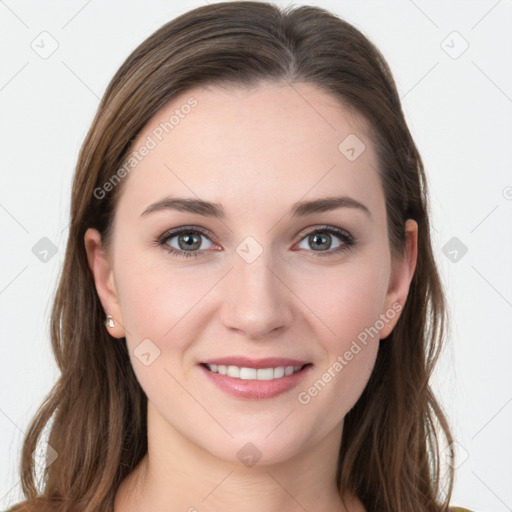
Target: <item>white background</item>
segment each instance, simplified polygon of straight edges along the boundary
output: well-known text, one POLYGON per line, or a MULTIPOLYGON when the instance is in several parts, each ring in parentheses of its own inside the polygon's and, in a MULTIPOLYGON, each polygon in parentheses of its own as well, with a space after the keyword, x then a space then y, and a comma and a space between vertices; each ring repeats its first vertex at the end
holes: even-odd
MULTIPOLYGON (((363 1, 311 1, 306 3, 328 8, 362 30, 382 50, 395 76, 411 132, 424 160, 430 185, 435 252, 443 276, 451 312, 450 342, 436 374, 435 387, 447 411, 457 441, 459 458, 453 502, 481 512, 512 510, 512 343, 512 184, 510 144, 512 140, 512 58, 511 1, 363 1), (443 246, 455 236, 469 249, 456 263, 442 253, 443 246), (470 45, 465 52, 453 59, 464 47, 464 39, 470 45)), ((0 227, 1 231, 0 304, 2 343, 0 401, 0 506, 2 510, 20 499, 17 471, 23 431, 59 374, 51 353, 48 326, 50 307, 64 253, 69 217, 70 185, 77 154, 107 84, 129 53, 156 29, 174 17, 205 2, 65 0, 52 2, 0 0, 0 131, 0 227), (45 236, 57 246, 57 254, 44 263, 31 252, 34 245, 45 236), (43 60, 30 45, 51 45, 47 31, 58 44, 55 53, 43 60)))

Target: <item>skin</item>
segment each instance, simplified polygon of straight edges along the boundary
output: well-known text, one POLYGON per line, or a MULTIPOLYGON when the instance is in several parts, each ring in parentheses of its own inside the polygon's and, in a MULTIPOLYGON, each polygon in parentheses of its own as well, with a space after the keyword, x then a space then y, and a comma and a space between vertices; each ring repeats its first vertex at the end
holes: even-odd
MULTIPOLYGON (((90 228, 85 235, 85 245, 101 303, 117 324, 108 330, 116 339, 125 337, 133 369, 148 399, 148 454, 122 484, 116 495, 115 512, 147 511, 317 511, 365 511, 360 501, 347 492, 347 509, 336 490, 335 471, 345 415, 356 402, 370 377, 379 346, 393 329, 400 315, 396 313, 344 368, 307 404, 300 404, 296 395, 312 386, 351 345, 358 335, 398 303, 404 306, 417 259, 417 224, 412 219, 406 222, 407 246, 403 259, 392 262, 387 234, 385 200, 378 176, 376 155, 363 119, 347 110, 332 96, 311 84, 263 83, 252 89, 207 87, 191 89, 176 97, 149 122, 132 146, 137 149, 160 123, 193 96, 199 104, 124 178, 122 193, 115 214, 112 244, 103 252, 99 232, 90 228), (226 394, 207 380, 198 364, 206 359, 230 355, 294 357, 312 362, 311 373, 297 388, 270 399, 244 400, 226 394), (211 236, 200 236, 202 256, 195 258, 176 257, 152 242, 167 230, 183 226, 203 227, 211 236), (168 209, 141 216, 146 207, 170 194, 221 203, 227 214, 223 220, 168 209), (367 205, 372 217, 355 208, 341 208, 296 219, 287 214, 295 202, 345 194, 367 205), (325 225, 343 228, 356 238, 358 244, 339 254, 331 251, 345 241, 327 233, 331 248, 317 244, 306 236, 325 225), (348 134, 356 134, 367 148, 355 161, 349 161, 337 148, 348 134), (147 367, 133 353, 143 339, 149 339, 161 350, 159 356, 147 367), (264 252, 250 264, 235 251, 247 236, 252 236, 264 252), (241 462, 236 453, 249 441, 261 452, 261 459, 250 468, 241 462)), ((178 249, 179 235, 167 242, 178 249)))

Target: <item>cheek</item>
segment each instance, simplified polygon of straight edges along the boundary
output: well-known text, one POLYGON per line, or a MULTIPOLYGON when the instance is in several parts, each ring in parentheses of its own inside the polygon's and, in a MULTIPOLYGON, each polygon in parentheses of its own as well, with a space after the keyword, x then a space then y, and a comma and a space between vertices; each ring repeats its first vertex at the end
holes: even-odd
POLYGON ((329 351, 343 349, 346 343, 355 338, 367 328, 375 325, 384 304, 388 279, 384 264, 361 259, 359 262, 355 260, 349 264, 335 268, 319 270, 315 273, 304 273, 297 282, 298 288, 298 294, 304 301, 313 314, 318 318, 317 322, 324 326, 322 338, 326 341, 329 351))
POLYGON ((211 285, 205 271, 201 272, 198 267, 174 264, 166 260, 165 250, 161 248, 152 248, 146 252, 141 251, 119 260, 115 268, 116 280, 125 325, 129 331, 143 335, 153 334, 156 338, 160 338, 173 327, 178 320, 186 315, 193 306, 206 292, 211 285))
POLYGON ((324 429, 340 420, 358 400, 371 375, 379 347, 379 334, 378 323, 384 302, 388 278, 385 261, 381 263, 362 259, 349 265, 340 265, 336 270, 332 269, 320 279, 320 272, 316 276, 310 274, 301 281, 300 296, 307 298, 306 303, 317 318, 314 322, 318 325, 317 338, 324 355, 312 378, 300 388, 303 393, 299 398, 299 403, 303 404, 312 413, 316 408, 315 416, 326 422, 318 425, 318 429, 324 429))
POLYGON ((116 278, 127 342, 133 367, 142 385, 149 384, 156 374, 155 370, 159 368, 181 373, 184 365, 189 363, 190 356, 186 358, 188 347, 199 339, 210 311, 215 310, 210 304, 211 296, 207 293, 212 290, 219 281, 219 276, 226 270, 219 272, 201 265, 180 265, 170 263, 165 257, 146 257, 142 254, 135 254, 118 262, 116 266, 116 278), (142 349, 144 343, 159 356, 147 368, 137 359, 137 355, 142 349))
POLYGON ((141 386, 153 402, 164 404, 188 400, 181 387, 172 378, 173 374, 181 381, 182 357, 191 339, 197 339, 200 333, 196 323, 193 319, 196 312, 200 310, 198 302, 214 283, 209 284, 207 279, 199 279, 197 272, 190 268, 177 270, 175 266, 145 259, 143 255, 134 255, 118 262, 116 266, 116 281, 126 335, 126 341, 133 369, 141 386))

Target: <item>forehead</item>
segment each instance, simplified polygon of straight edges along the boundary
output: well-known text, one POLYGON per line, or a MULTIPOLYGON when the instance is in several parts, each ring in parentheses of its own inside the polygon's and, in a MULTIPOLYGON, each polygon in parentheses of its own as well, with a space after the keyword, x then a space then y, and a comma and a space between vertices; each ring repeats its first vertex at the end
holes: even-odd
POLYGON ((130 209, 139 213, 150 203, 170 194, 185 197, 192 197, 222 203, 229 214, 231 204, 236 209, 267 211, 275 208, 275 212, 299 200, 338 194, 349 195, 366 204, 382 209, 383 200, 374 148, 368 136, 364 120, 347 108, 333 96, 311 84, 265 83, 250 89, 239 87, 222 88, 214 86, 189 89, 174 98, 149 121, 132 145, 130 153, 137 151, 145 154, 129 172, 119 204, 119 209, 128 204, 130 209))

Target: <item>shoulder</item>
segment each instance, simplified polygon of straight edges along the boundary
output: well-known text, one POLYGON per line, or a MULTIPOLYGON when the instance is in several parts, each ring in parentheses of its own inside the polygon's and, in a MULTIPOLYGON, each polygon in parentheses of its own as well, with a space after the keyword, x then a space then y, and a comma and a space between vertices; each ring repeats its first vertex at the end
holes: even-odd
POLYGON ((449 512, 473 512, 470 510, 465 508, 459 507, 450 507, 449 510, 449 512))

